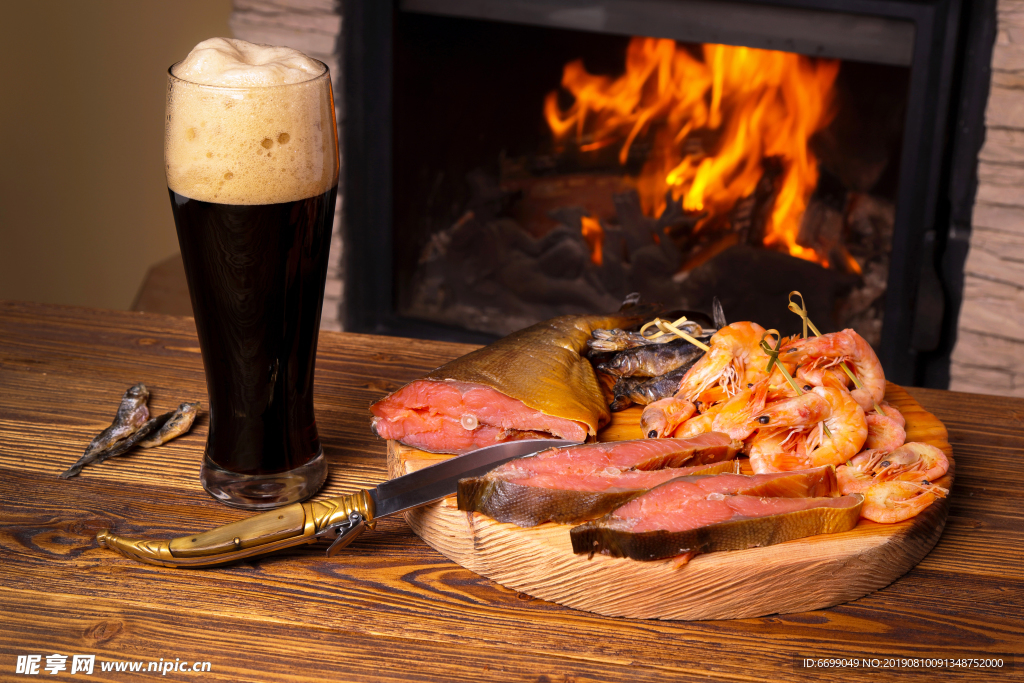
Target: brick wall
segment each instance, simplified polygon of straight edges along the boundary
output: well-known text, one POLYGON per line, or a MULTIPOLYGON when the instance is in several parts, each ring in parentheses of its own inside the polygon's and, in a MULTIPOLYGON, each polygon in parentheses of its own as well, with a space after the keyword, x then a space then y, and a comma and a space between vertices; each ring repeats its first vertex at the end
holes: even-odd
POLYGON ((965 291, 959 322, 958 339, 952 359, 950 388, 954 390, 1024 397, 1024 0, 998 0, 998 35, 993 55, 993 80, 986 112, 986 139, 980 155, 978 171, 979 183, 974 211, 970 251, 965 267, 965 291))
MULTIPOLYGON (((342 121, 340 46, 341 19, 340 0, 233 0, 233 12, 229 22, 234 36, 250 42, 291 47, 327 64, 331 71, 340 138, 340 125, 342 121)), ((321 324, 322 329, 341 330, 343 296, 341 218, 342 195, 340 189, 335 214, 321 324)))

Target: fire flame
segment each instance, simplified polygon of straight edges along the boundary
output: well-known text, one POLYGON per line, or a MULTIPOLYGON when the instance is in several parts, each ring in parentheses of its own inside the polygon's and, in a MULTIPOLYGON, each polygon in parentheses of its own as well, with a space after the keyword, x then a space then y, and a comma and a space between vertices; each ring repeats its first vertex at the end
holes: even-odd
POLYGON ((581 218, 581 231, 584 239, 588 245, 591 251, 591 259, 594 264, 600 266, 603 264, 603 247, 604 231, 599 222, 595 217, 585 216, 581 218))
POLYGON ((787 249, 791 255, 827 264, 826 257, 796 243, 801 219, 818 181, 818 161, 807 144, 812 135, 832 121, 832 90, 840 62, 776 51, 708 44, 703 46, 703 60, 669 39, 637 38, 629 42, 625 73, 619 78, 588 74, 580 60, 566 64, 561 85, 576 99, 567 111, 560 110, 557 91, 547 96, 543 113, 558 143, 574 137, 583 153, 621 143, 618 159, 624 165, 637 138, 651 135, 653 145, 636 183, 645 214, 660 217, 670 196, 690 212, 707 212, 695 230, 716 216, 727 215, 737 201, 753 194, 764 172, 763 160, 773 156, 782 166, 776 184, 776 193, 764 240, 765 246, 787 249))

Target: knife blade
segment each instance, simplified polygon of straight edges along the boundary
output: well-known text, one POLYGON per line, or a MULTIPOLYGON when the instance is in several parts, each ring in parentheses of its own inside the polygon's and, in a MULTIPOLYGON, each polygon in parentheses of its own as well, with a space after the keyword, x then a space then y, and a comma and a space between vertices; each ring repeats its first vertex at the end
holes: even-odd
POLYGON ((324 540, 333 541, 326 553, 331 556, 350 543, 367 528, 373 528, 378 519, 436 501, 456 492, 459 479, 478 476, 505 462, 553 447, 574 445, 578 442, 555 439, 532 439, 500 443, 464 454, 354 493, 318 501, 308 501, 289 505, 195 535, 166 540, 131 539, 117 536, 104 529, 97 534, 99 545, 141 562, 171 567, 205 567, 221 565, 263 555, 283 549, 324 540))

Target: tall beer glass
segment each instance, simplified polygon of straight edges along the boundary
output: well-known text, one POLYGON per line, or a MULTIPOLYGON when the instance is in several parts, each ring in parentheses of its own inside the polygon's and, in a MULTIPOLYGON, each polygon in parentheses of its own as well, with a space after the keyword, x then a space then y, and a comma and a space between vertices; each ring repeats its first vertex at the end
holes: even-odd
POLYGON ((313 410, 314 368, 338 178, 337 138, 330 77, 325 64, 322 72, 304 81, 277 85, 230 87, 201 84, 175 77, 176 65, 169 70, 165 138, 165 158, 168 187, 191 298, 209 392, 210 426, 201 473, 202 486, 215 498, 231 506, 253 509, 271 508, 304 499, 320 489, 327 472, 313 410))

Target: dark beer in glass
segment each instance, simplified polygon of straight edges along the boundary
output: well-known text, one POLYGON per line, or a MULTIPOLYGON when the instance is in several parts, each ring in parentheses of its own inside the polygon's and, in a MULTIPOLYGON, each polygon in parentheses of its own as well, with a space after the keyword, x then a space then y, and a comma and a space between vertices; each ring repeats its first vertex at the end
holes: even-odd
POLYGON ((293 82, 236 87, 192 82, 178 77, 178 64, 169 73, 165 151, 170 198, 190 293, 209 392, 210 424, 201 475, 203 488, 225 504, 252 509, 265 509, 301 500, 317 492, 327 472, 313 410, 314 368, 338 178, 338 160, 332 93, 327 67, 317 62, 319 74, 288 74, 293 82))

